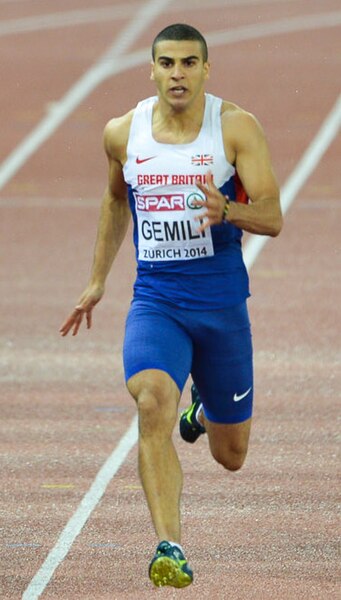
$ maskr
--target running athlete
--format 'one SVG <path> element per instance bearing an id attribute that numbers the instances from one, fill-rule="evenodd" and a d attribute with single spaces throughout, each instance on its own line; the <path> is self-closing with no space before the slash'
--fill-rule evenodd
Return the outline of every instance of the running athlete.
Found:
<path id="1" fill-rule="evenodd" d="M 182 487 L 182 470 L 172 439 L 180 397 L 189 374 L 193 378 L 192 403 L 180 416 L 180 432 L 185 441 L 192 442 L 206 432 L 213 458 L 231 472 L 240 469 L 246 456 L 251 424 L 253 393 L 252 349 L 250 327 L 246 303 L 249 293 L 248 276 L 243 261 L 241 247 L 242 230 L 257 234 L 277 236 L 282 226 L 279 192 L 263 131 L 255 117 L 233 104 L 206 92 L 205 86 L 210 70 L 206 42 L 200 32 L 188 25 L 177 24 L 166 27 L 153 41 L 151 76 L 158 94 L 143 101 L 124 116 L 110 120 L 104 130 L 104 144 L 109 163 L 109 182 L 103 198 L 90 281 L 75 308 L 60 330 L 64 337 L 70 330 L 76 336 L 85 314 L 87 327 L 91 328 L 93 308 L 103 296 L 106 278 L 125 235 L 131 213 L 133 219 L 137 266 L 133 297 L 127 319 L 123 354 L 127 388 L 137 404 L 139 419 L 139 473 L 159 543 L 149 568 L 149 576 L 156 586 L 185 587 L 193 581 L 193 575 L 180 544 L 180 499 Z"/>

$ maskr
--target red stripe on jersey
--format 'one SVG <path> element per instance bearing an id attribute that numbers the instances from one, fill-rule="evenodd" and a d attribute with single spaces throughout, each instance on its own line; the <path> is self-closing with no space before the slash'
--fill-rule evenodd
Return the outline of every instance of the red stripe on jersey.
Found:
<path id="1" fill-rule="evenodd" d="M 237 172 L 236 172 L 234 176 L 234 180 L 236 197 L 236 202 L 242 203 L 244 204 L 248 204 L 249 200 L 249 199 L 244 189 L 241 181 Z"/>

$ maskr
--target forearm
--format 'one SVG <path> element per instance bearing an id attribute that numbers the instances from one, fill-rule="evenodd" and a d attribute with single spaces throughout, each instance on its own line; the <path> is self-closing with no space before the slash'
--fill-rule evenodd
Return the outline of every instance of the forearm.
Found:
<path id="1" fill-rule="evenodd" d="M 268 235 L 274 237 L 278 235 L 282 227 L 282 215 L 279 200 L 279 198 L 268 198 L 260 199 L 253 203 L 245 204 L 234 202 L 229 203 L 228 211 L 226 216 L 226 220 L 236 226 L 248 232 L 261 235 Z"/>
<path id="2" fill-rule="evenodd" d="M 128 227 L 130 215 L 129 207 L 126 199 L 120 199 L 116 198 L 106 189 L 103 199 L 101 209 L 94 253 L 94 258 L 91 273 L 90 281 L 99 285 L 104 285 L 107 276 L 124 238 Z"/>

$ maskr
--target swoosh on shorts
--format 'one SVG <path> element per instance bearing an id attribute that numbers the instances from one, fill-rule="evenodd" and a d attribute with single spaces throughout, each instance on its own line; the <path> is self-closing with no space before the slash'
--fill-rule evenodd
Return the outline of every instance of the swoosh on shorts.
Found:
<path id="1" fill-rule="evenodd" d="M 233 398 L 234 402 L 238 402 L 240 401 L 248 395 L 252 388 L 252 385 L 247 391 L 242 394 L 238 395 L 239 394 L 235 393 Z"/>

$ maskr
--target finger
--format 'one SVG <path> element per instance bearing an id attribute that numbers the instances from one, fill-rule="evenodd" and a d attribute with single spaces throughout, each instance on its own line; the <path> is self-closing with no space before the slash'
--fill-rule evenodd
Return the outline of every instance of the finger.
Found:
<path id="1" fill-rule="evenodd" d="M 206 172 L 206 182 L 208 185 L 213 184 L 213 177 L 212 170 L 211 172 L 210 170 Z"/>
<path id="2" fill-rule="evenodd" d="M 199 225 L 197 228 L 197 232 L 200 233 L 201 233 L 211 225 L 210 219 L 205 215 L 203 215 L 201 216 L 196 218 L 197 221 L 199 221 Z"/>
<path id="3" fill-rule="evenodd" d="M 79 329 L 83 319 L 84 312 L 80 312 L 78 311 L 77 315 L 74 320 L 74 325 L 72 334 L 73 336 L 77 335 Z"/>
<path id="4" fill-rule="evenodd" d="M 198 181 L 197 183 L 196 181 L 196 185 L 199 190 L 206 195 L 208 191 L 208 189 L 205 185 Z"/>
<path id="5" fill-rule="evenodd" d="M 192 206 L 197 207 L 207 206 L 207 202 L 208 201 L 204 200 L 197 199 L 192 201 Z"/>
<path id="6" fill-rule="evenodd" d="M 63 336 L 67 335 L 70 330 L 73 329 L 73 335 L 77 335 L 76 334 L 79 328 L 82 318 L 83 311 L 80 307 L 76 307 L 70 316 L 61 328 L 60 330 Z"/>
<path id="7" fill-rule="evenodd" d="M 59 330 L 62 335 L 64 336 L 68 334 L 74 323 L 74 313 L 72 313 L 72 314 L 62 325 Z"/>
<path id="8" fill-rule="evenodd" d="M 91 310 L 86 312 L 86 319 L 87 325 L 87 329 L 90 329 L 92 324 L 92 308 Z"/>

